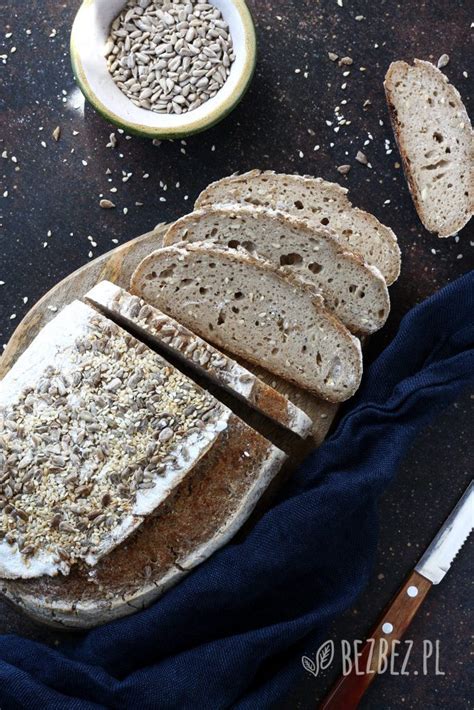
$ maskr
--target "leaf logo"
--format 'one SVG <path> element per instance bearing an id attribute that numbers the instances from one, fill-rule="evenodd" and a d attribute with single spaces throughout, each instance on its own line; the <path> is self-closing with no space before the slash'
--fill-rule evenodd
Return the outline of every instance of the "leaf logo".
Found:
<path id="1" fill-rule="evenodd" d="M 307 671 L 316 677 L 318 674 L 315 663 L 308 657 L 303 655 L 302 660 L 302 664 L 306 671 Z"/>
<path id="2" fill-rule="evenodd" d="M 318 650 L 315 657 L 315 662 L 307 656 L 302 656 L 302 664 L 305 670 L 312 674 L 316 678 L 320 671 L 324 671 L 326 669 L 332 664 L 334 657 L 334 643 L 332 640 L 328 640 L 321 645 Z"/>

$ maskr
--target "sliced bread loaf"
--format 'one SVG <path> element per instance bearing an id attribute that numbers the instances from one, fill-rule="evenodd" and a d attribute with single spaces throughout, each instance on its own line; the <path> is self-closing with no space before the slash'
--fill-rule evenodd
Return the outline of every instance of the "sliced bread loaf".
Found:
<path id="1" fill-rule="evenodd" d="M 157 250 L 143 260 L 132 277 L 132 292 L 171 316 L 201 336 L 232 354 L 239 355 L 330 401 L 342 401 L 353 395 L 360 383 L 362 368 L 360 342 L 325 308 L 321 299 L 299 281 L 283 275 L 265 261 L 240 252 L 224 249 L 212 244 L 191 244 Z"/>
<path id="2" fill-rule="evenodd" d="M 338 184 L 307 176 L 279 174 L 269 171 L 254 170 L 244 174 L 227 177 L 208 186 L 196 200 L 195 210 L 220 204 L 237 204 L 260 206 L 282 211 L 301 219 L 306 219 L 319 228 L 323 226 L 333 230 L 351 251 L 360 255 L 366 263 L 379 269 L 389 286 L 398 278 L 400 271 L 400 252 L 396 238 L 392 230 L 381 223 L 371 214 L 353 207 L 347 195 L 347 190 Z"/>
<path id="3" fill-rule="evenodd" d="M 75 302 L 68 306 L 44 328 L 0 383 L 1 477 L 0 502 L 0 579 L 33 578 L 68 573 L 75 564 L 94 566 L 134 532 L 190 473 L 204 455 L 215 445 L 220 446 L 233 413 L 161 357 L 85 304 Z M 248 428 L 249 436 L 259 436 Z"/>
<path id="4" fill-rule="evenodd" d="M 415 59 L 412 66 L 400 60 L 391 64 L 385 78 L 384 85 L 394 131 L 399 148 L 406 176 L 418 214 L 426 229 L 443 237 L 453 236 L 468 222 L 474 212 L 474 144 L 471 123 L 459 93 L 442 72 L 429 62 Z"/>
<path id="5" fill-rule="evenodd" d="M 164 238 L 164 245 L 210 241 L 228 248 L 242 248 L 269 261 L 286 273 L 291 272 L 310 284 L 323 296 L 326 306 L 354 333 L 371 333 L 382 327 L 388 317 L 390 305 L 386 284 L 379 271 L 364 264 L 362 260 L 348 251 L 347 247 L 326 231 L 283 213 L 261 207 L 250 207 L 237 205 L 203 209 L 181 218 L 170 227 Z"/>
<path id="6" fill-rule="evenodd" d="M 127 328 L 135 326 L 141 338 L 149 337 L 158 345 L 181 355 L 184 361 L 191 362 L 196 369 L 203 371 L 209 375 L 210 379 L 249 404 L 257 410 L 284 427 L 305 438 L 312 429 L 312 421 L 304 412 L 293 404 L 284 396 L 257 377 L 244 367 L 208 343 L 172 318 L 111 282 L 103 281 L 86 294 L 85 300 L 101 310 L 107 316 L 118 317 L 122 325 Z"/>

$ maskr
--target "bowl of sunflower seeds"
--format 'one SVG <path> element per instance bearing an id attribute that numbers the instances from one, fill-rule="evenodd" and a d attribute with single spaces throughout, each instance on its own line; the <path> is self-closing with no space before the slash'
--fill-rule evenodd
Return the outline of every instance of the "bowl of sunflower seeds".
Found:
<path id="1" fill-rule="evenodd" d="M 205 130 L 220 121 L 236 107 L 249 85 L 256 65 L 256 37 L 254 25 L 245 0 L 103 0 L 84 0 L 75 18 L 71 36 L 71 58 L 75 78 L 86 99 L 104 118 L 131 133 L 158 139 L 179 138 Z"/>

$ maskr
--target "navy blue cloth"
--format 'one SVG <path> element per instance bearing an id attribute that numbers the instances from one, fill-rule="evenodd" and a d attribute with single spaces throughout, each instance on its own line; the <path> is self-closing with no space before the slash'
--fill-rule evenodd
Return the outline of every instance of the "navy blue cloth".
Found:
<path id="1" fill-rule="evenodd" d="M 140 708 L 217 710 L 231 706 L 242 709 L 271 708 L 301 674 L 301 653 L 306 648 L 315 648 L 332 619 L 352 605 L 367 582 L 372 569 L 377 539 L 376 500 L 392 479 L 415 434 L 458 394 L 474 373 L 474 272 L 451 284 L 412 311 L 404 319 L 396 337 L 365 374 L 363 386 L 331 438 L 304 463 L 272 507 L 245 536 L 218 552 L 148 610 L 92 631 L 66 646 L 53 648 L 11 635 L 0 637 L 0 706 L 3 710 L 13 708 Z"/>

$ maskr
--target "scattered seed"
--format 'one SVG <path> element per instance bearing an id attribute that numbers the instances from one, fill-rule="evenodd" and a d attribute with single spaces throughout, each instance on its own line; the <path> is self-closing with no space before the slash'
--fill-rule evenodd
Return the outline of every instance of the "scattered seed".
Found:
<path id="1" fill-rule="evenodd" d="M 438 69 L 441 69 L 449 64 L 450 58 L 448 54 L 442 54 L 439 58 L 437 64 Z"/>
<path id="2" fill-rule="evenodd" d="M 112 209 L 116 207 L 116 205 L 111 201 L 107 199 L 101 199 L 99 203 L 100 207 L 103 209 Z"/>
<path id="3" fill-rule="evenodd" d="M 345 164 L 338 167 L 337 169 L 339 173 L 344 175 L 349 173 L 351 167 L 349 164 Z"/>
<path id="4" fill-rule="evenodd" d="M 366 155 L 361 151 L 357 151 L 355 158 L 359 163 L 366 165 L 368 164 L 368 159 Z"/>
<path id="5" fill-rule="evenodd" d="M 58 142 L 60 138 L 61 134 L 61 130 L 60 126 L 57 126 L 52 133 L 52 136 L 55 141 Z"/>

